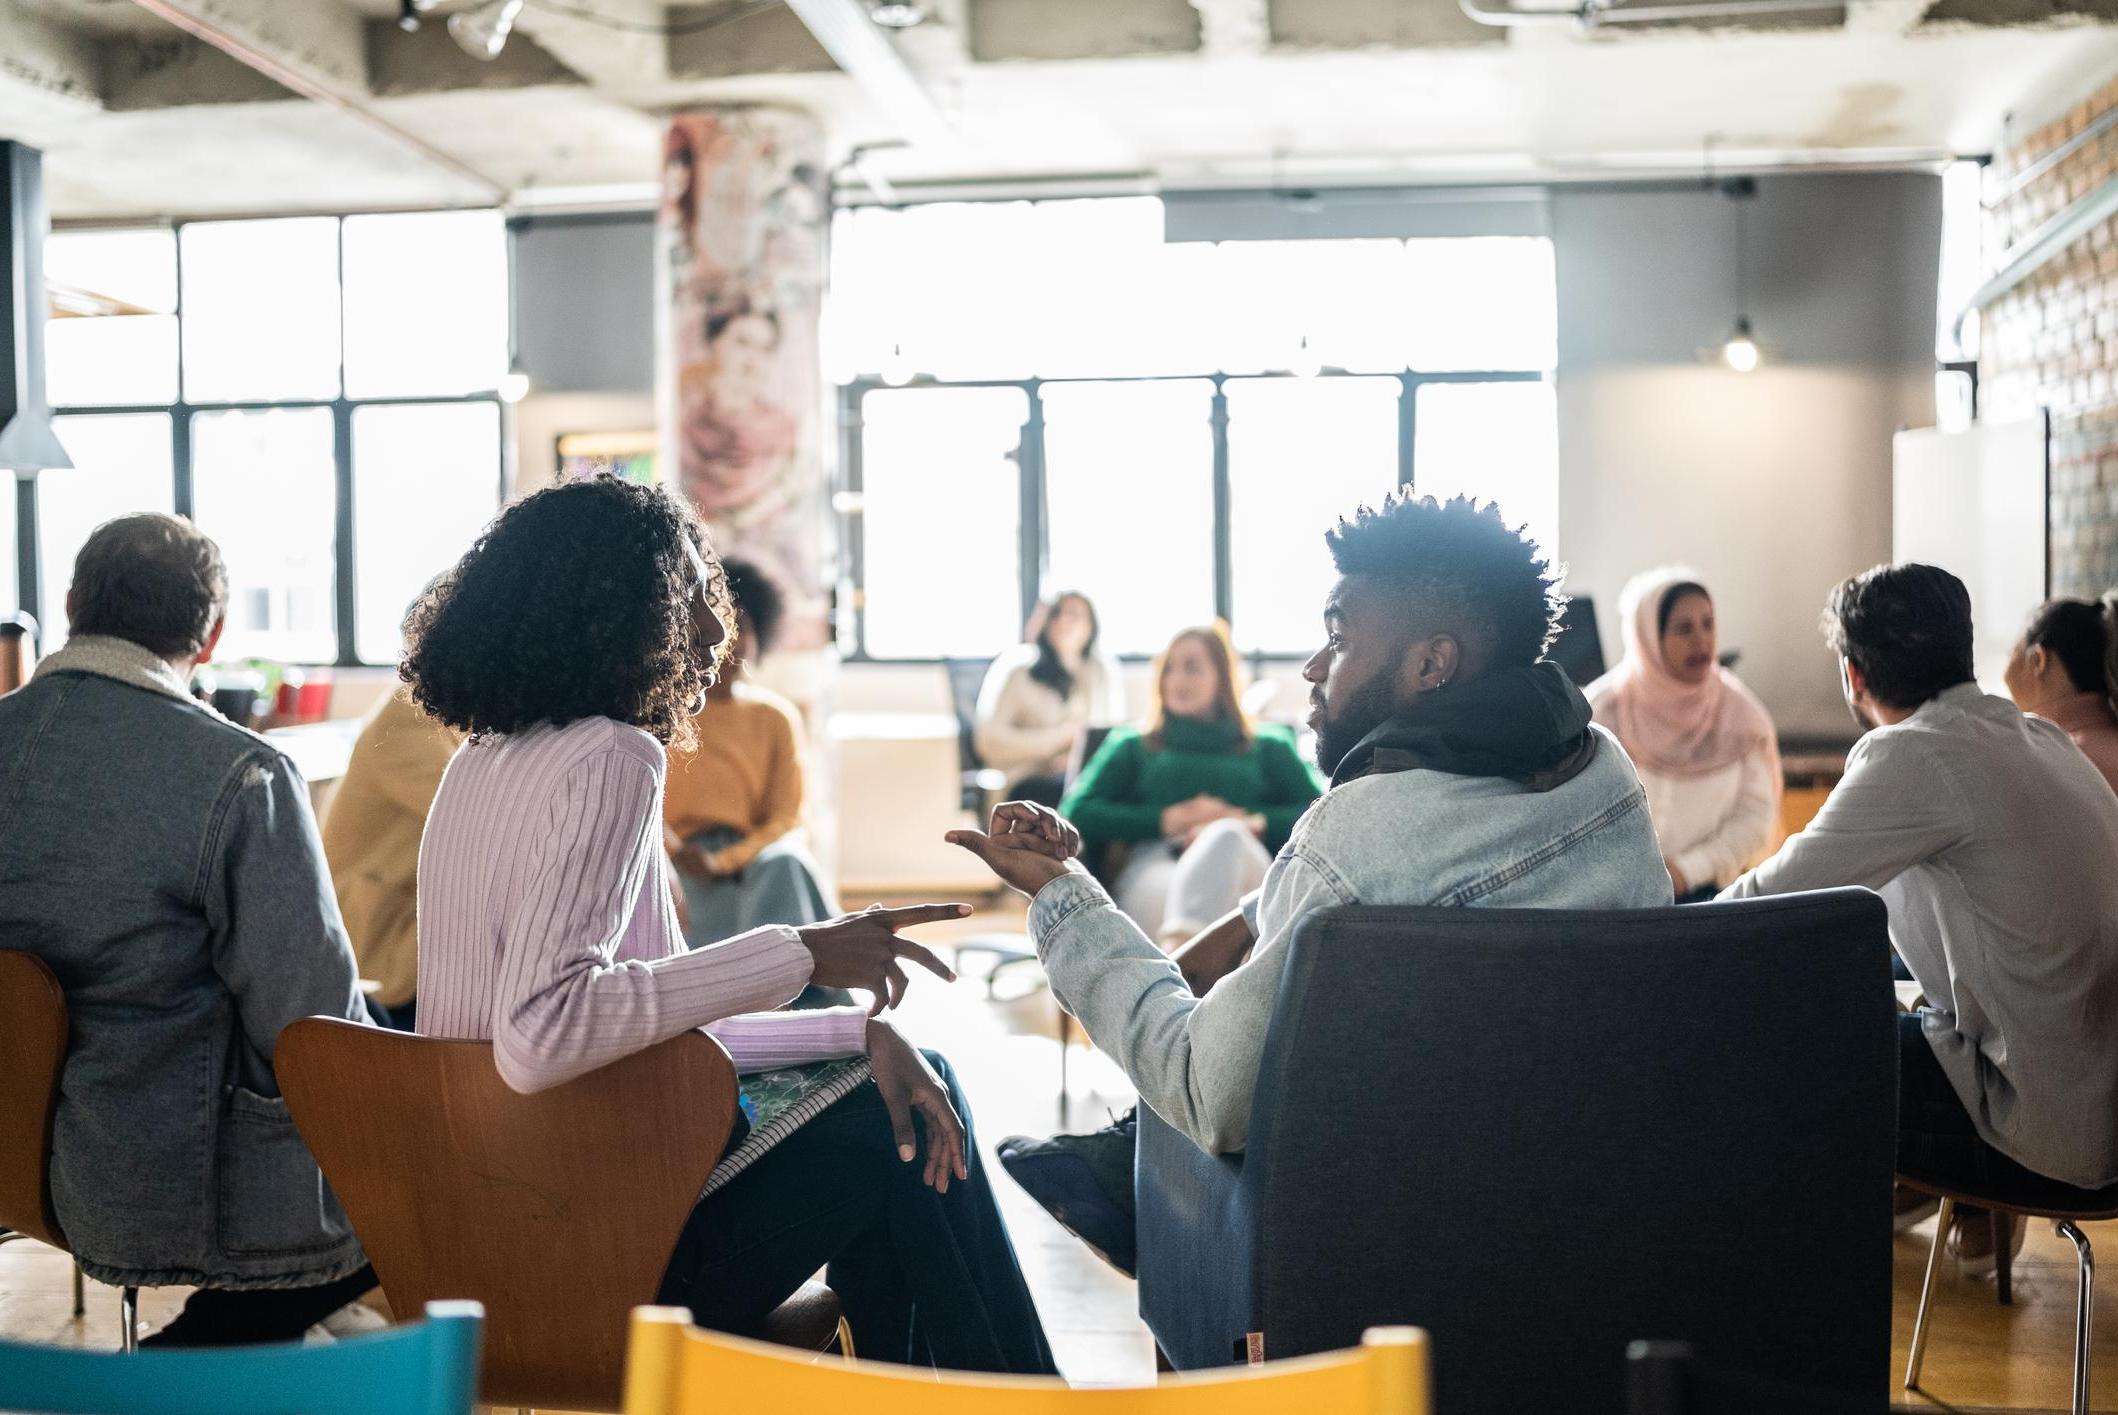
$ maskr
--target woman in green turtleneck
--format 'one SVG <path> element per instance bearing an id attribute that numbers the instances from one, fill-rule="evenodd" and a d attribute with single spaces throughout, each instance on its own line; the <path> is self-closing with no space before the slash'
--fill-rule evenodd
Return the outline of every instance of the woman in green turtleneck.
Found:
<path id="1" fill-rule="evenodd" d="M 1132 847 L 1112 889 L 1117 903 L 1149 936 L 1165 943 L 1182 941 L 1238 906 L 1243 896 L 1260 885 L 1271 857 L 1324 788 L 1285 732 L 1255 729 L 1242 712 L 1235 681 L 1235 656 L 1223 626 L 1182 630 L 1155 663 L 1151 704 L 1145 727 L 1115 729 L 1082 772 L 1060 809 L 1081 831 L 1089 853 L 1117 843 Z"/>

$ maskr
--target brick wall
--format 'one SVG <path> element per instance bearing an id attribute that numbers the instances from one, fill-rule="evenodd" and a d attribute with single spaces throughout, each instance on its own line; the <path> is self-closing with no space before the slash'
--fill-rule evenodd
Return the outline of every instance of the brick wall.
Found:
<path id="1" fill-rule="evenodd" d="M 2058 595 L 2092 595 L 2118 585 L 2118 218 L 2102 222 L 1982 314 L 1981 417 L 2011 418 L 2050 408 L 2053 434 L 2050 500 L 2052 590 Z M 1990 256 L 2006 249 L 2073 203 L 2118 175 L 2118 127 L 2091 140 L 1990 210 L 1984 239 Z M 1989 201 L 2019 174 L 2081 133 L 2118 103 L 2116 79 L 1998 156 L 1986 174 Z"/>

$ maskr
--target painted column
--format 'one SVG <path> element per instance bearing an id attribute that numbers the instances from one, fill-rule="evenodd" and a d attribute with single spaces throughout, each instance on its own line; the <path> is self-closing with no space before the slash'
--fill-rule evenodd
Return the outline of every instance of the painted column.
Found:
<path id="1" fill-rule="evenodd" d="M 753 561 L 779 582 L 788 600 L 780 648 L 798 653 L 823 648 L 829 639 L 824 567 L 824 424 L 818 336 L 828 211 L 824 132 L 813 117 L 789 110 L 751 107 L 677 115 L 665 133 L 658 269 L 661 319 L 658 366 L 660 462 L 668 482 L 687 496 L 708 524 L 720 553 Z"/>

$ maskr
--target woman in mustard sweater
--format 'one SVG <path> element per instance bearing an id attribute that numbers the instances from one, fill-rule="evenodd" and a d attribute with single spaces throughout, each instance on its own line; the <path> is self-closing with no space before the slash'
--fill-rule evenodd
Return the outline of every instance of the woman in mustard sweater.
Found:
<path id="1" fill-rule="evenodd" d="M 734 653 L 697 716 L 694 747 L 669 753 L 664 800 L 665 844 L 683 896 L 682 924 L 687 943 L 696 948 L 770 924 L 801 926 L 832 918 L 840 912 L 801 839 L 806 780 L 798 716 L 792 704 L 748 681 L 747 666 L 770 648 L 783 610 L 778 588 L 752 564 L 732 557 L 722 563 L 737 623 Z M 848 993 L 811 986 L 792 1004 L 797 1007 L 833 1006 L 852 1001 Z"/>
<path id="2" fill-rule="evenodd" d="M 1143 727 L 1115 729 L 1085 768 L 1060 809 L 1081 830 L 1090 859 L 1111 845 L 1130 847 L 1114 883 L 1115 902 L 1150 936 L 1166 943 L 1182 941 L 1238 906 L 1243 896 L 1260 886 L 1271 858 L 1323 787 L 1284 732 L 1254 727 L 1241 708 L 1236 682 L 1236 658 L 1223 625 L 1181 630 L 1156 662 L 1149 715 Z"/>

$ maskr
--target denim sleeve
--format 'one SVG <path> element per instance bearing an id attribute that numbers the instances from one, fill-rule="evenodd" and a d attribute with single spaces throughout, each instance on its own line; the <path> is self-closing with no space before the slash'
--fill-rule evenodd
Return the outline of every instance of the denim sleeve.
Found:
<path id="1" fill-rule="evenodd" d="M 252 1047 L 269 1062 L 281 1029 L 310 1014 L 365 1021 L 356 966 L 328 874 L 305 782 L 289 761 L 267 749 L 239 761 L 222 795 L 217 826 L 205 860 L 204 905 L 212 940 L 214 967 L 234 998 L 239 1019 Z"/>
<path id="2" fill-rule="evenodd" d="M 1243 1150 L 1265 1034 L 1274 1007 L 1288 942 L 1298 921 L 1313 909 L 1356 901 L 1296 849 L 1277 858 L 1268 873 L 1258 913 L 1258 941 L 1249 960 L 1226 976 L 1202 998 L 1192 994 L 1174 963 L 1086 875 L 1065 875 L 1040 891 L 1030 913 L 1030 928 L 1055 996 L 1081 1023 L 1096 1045 L 1118 1061 L 1153 1111 L 1209 1153 L 1230 1153 Z"/>

